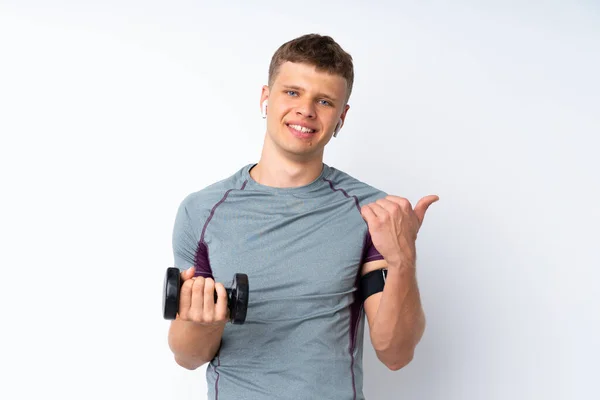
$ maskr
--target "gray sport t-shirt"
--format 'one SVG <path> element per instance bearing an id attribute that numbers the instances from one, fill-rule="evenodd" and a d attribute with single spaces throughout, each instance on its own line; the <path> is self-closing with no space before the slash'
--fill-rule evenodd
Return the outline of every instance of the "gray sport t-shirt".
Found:
<path id="1" fill-rule="evenodd" d="M 248 172 L 255 164 L 248 164 L 229 177 L 188 195 L 179 206 L 174 225 L 173 244 L 175 266 L 183 271 L 193 265 L 197 276 L 211 277 L 229 287 L 235 273 L 248 274 L 250 291 L 246 322 L 240 325 L 228 323 L 225 328 L 220 349 L 206 370 L 209 399 L 228 400 L 245 400 L 364 399 L 362 362 L 364 321 L 362 302 L 357 291 L 360 266 L 366 262 L 383 258 L 372 245 L 367 225 L 360 213 L 360 207 L 384 197 L 385 193 L 325 164 L 319 177 L 308 185 L 292 188 L 280 188 L 265 186 L 255 182 Z"/>

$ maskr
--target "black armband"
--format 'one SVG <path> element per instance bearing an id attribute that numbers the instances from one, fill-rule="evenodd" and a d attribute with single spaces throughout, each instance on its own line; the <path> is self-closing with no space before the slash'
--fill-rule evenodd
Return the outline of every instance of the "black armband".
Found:
<path id="1" fill-rule="evenodd" d="M 360 282 L 360 289 L 362 297 L 363 302 L 370 296 L 376 293 L 383 291 L 385 283 L 387 276 L 387 268 L 374 270 L 368 273 L 361 277 Z"/>

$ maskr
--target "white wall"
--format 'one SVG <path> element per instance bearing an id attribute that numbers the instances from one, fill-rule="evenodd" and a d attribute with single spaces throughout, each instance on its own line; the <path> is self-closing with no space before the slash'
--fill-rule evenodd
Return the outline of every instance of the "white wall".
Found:
<path id="1" fill-rule="evenodd" d="M 442 198 L 429 209 L 418 240 L 418 274 L 429 325 L 412 364 L 397 372 L 387 371 L 366 342 L 364 391 L 369 400 L 402 399 L 486 400 L 497 399 L 598 399 L 597 364 L 599 354 L 598 225 L 600 221 L 598 139 L 600 132 L 600 7 L 598 2 L 447 2 L 377 1 L 229 2 L 113 0 L 105 1 L 0 1 L 0 163 L 3 189 L 1 213 L 3 282 L 0 397 L 15 399 L 205 399 L 205 369 L 188 372 L 173 363 L 166 341 L 168 323 L 161 318 L 162 281 L 165 268 L 172 264 L 171 235 L 176 208 L 183 197 L 258 159 L 264 134 L 258 99 L 272 54 L 281 43 L 309 31 L 331 35 L 354 56 L 357 77 L 347 122 L 339 137 L 328 145 L 325 161 L 371 184 L 413 201 L 432 193 Z"/>

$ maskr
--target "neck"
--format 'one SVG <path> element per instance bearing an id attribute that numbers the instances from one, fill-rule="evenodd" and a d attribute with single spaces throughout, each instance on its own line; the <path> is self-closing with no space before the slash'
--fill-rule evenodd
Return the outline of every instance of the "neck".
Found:
<path id="1" fill-rule="evenodd" d="M 270 149 L 266 142 L 259 161 L 250 171 L 250 176 L 257 182 L 262 185 L 281 188 L 290 188 L 304 186 L 309 184 L 315 180 L 321 174 L 323 166 L 323 155 L 320 154 L 315 157 L 304 159 L 300 157 L 290 157 L 290 155 L 284 155 L 274 149 Z"/>

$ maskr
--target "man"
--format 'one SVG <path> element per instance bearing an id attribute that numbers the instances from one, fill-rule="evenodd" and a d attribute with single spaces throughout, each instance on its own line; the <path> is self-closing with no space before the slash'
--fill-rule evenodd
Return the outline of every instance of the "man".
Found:
<path id="1" fill-rule="evenodd" d="M 179 365 L 192 370 L 208 362 L 206 374 L 209 399 L 364 399 L 362 388 L 362 350 L 365 313 L 368 320 L 372 343 L 379 359 L 391 370 L 397 370 L 409 363 L 424 330 L 425 322 L 415 275 L 415 240 L 426 210 L 439 197 L 427 195 L 413 208 L 407 199 L 391 196 L 323 163 L 324 147 L 345 123 L 354 76 L 352 58 L 331 37 L 309 34 L 285 43 L 274 53 L 269 70 L 269 83 L 261 90 L 261 107 L 267 126 L 261 158 L 258 163 L 245 166 L 233 175 L 187 196 L 178 208 L 173 235 L 174 263 L 181 271 L 183 281 L 179 311 L 169 330 L 169 344 Z M 229 283 L 236 272 L 249 276 L 250 294 L 246 321 L 242 326 L 228 323 L 227 296 L 223 283 Z M 365 300 L 359 290 L 361 277 L 371 271 L 387 269 L 386 285 Z"/>

